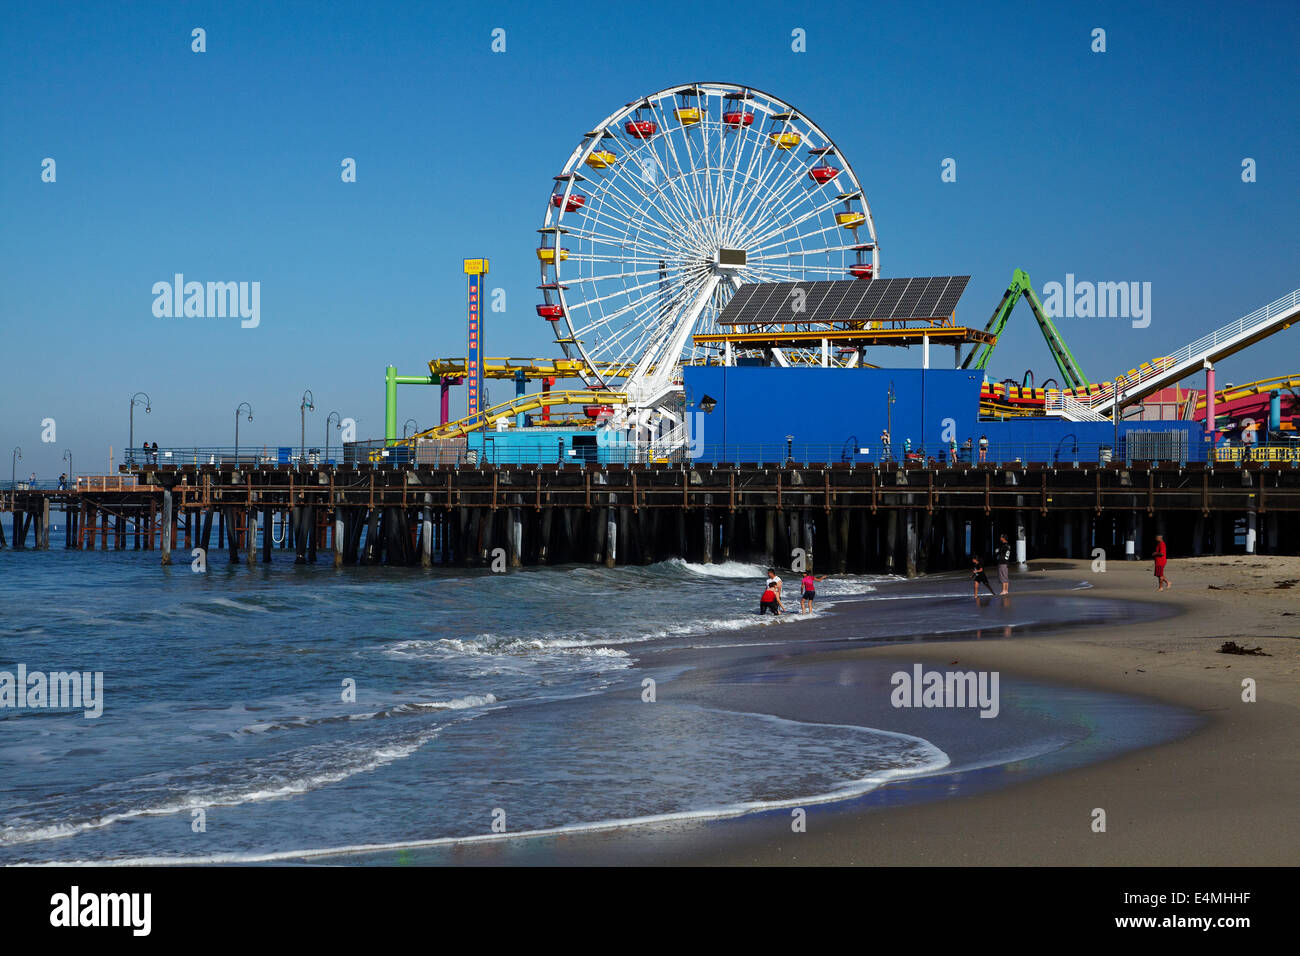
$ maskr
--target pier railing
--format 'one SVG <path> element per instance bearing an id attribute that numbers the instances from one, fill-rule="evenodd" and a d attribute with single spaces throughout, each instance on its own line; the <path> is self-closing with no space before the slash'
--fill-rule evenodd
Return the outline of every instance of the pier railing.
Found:
<path id="1" fill-rule="evenodd" d="M 308 446 L 305 451 L 297 446 L 240 445 L 237 450 L 234 446 L 171 446 L 148 452 L 137 451 L 124 463 L 127 469 L 137 471 L 146 466 L 162 465 L 193 466 L 209 465 L 254 467 L 279 464 L 316 466 L 343 463 L 343 447 L 331 446 L 327 460 L 322 447 Z"/>

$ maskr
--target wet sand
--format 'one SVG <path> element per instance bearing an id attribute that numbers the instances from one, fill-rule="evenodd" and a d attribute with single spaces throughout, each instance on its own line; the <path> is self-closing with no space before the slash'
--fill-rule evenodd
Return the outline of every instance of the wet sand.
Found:
<path id="1" fill-rule="evenodd" d="M 1003 670 L 1047 683 L 1121 693 L 1175 705 L 1204 717 L 1201 728 L 1179 739 L 1009 787 L 927 803 L 833 815 L 797 835 L 784 826 L 662 860 L 704 864 L 943 865 L 1294 865 L 1300 858 L 1300 578 L 1300 557 L 1210 557 L 1170 561 L 1167 574 L 1175 588 L 1157 595 L 1148 563 L 1111 563 L 1105 574 L 1091 573 L 1087 561 L 1030 563 L 1029 575 L 1072 586 L 1082 578 L 1094 584 L 1089 595 L 1169 604 L 1177 613 L 1164 619 L 1009 639 L 911 644 L 907 655 L 940 669 L 957 659 L 962 669 Z M 1235 656 L 1216 653 L 1224 639 L 1264 649 L 1271 657 Z M 868 647 L 840 652 L 855 659 L 897 654 L 897 647 Z M 1257 702 L 1242 702 L 1243 678 L 1256 681 Z M 1106 832 L 1093 832 L 1093 811 L 1105 810 Z"/>

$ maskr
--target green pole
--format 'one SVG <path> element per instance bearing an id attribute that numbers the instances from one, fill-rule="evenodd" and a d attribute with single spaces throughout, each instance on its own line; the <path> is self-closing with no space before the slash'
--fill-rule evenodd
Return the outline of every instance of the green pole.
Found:
<path id="1" fill-rule="evenodd" d="M 398 385 L 431 385 L 438 384 L 438 380 L 432 375 L 398 375 L 395 367 L 390 365 L 386 369 L 385 433 L 385 439 L 388 444 L 394 442 L 398 439 L 397 432 L 397 408 L 396 391 Z"/>

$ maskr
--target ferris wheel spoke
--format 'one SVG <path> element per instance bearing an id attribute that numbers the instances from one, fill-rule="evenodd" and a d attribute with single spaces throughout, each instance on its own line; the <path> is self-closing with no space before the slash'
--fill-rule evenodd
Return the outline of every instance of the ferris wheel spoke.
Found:
<path id="1" fill-rule="evenodd" d="M 658 104 L 653 102 L 650 106 L 652 114 L 659 116 L 661 134 L 666 150 L 665 167 L 667 157 L 671 157 L 673 164 L 676 168 L 679 176 L 684 176 L 685 170 L 678 156 L 673 137 L 669 133 L 670 128 Z M 697 221 L 704 218 L 704 212 L 698 202 L 698 197 L 688 192 L 683 192 L 683 200 L 690 213 L 695 217 Z M 666 174 L 672 179 L 671 174 Z"/>
<path id="2" fill-rule="evenodd" d="M 680 191 L 664 160 L 660 157 L 653 145 L 661 140 L 671 146 L 670 129 L 652 104 L 648 108 L 652 114 L 659 117 L 658 132 L 636 145 L 628 155 L 637 156 L 643 153 L 653 159 L 657 173 L 653 184 L 657 193 L 663 197 L 662 206 L 671 210 L 677 227 L 684 233 L 693 234 L 702 239 L 697 227 L 698 219 L 688 197 Z M 624 178 L 639 191 L 643 191 L 633 178 L 630 164 L 624 166 L 626 173 Z M 641 167 L 643 180 L 649 168 L 638 159 L 638 163 Z M 668 183 L 671 192 L 660 189 L 660 182 Z"/>
<path id="3" fill-rule="evenodd" d="M 778 167 L 776 159 L 768 165 L 743 208 L 736 215 L 745 228 L 749 228 L 756 219 L 767 215 L 765 208 L 767 197 L 771 188 L 769 182 L 774 174 L 778 182 L 792 162 L 794 150 L 782 151 L 773 145 L 772 150 L 774 154 L 781 152 L 786 153 L 784 162 Z M 788 120 L 781 128 L 779 132 L 783 134 L 791 130 Z M 765 196 L 764 202 L 757 202 L 758 196 Z"/>
<path id="4" fill-rule="evenodd" d="M 858 243 L 833 246 L 825 246 L 818 248 L 781 253 L 775 252 L 760 256 L 750 255 L 748 261 L 752 263 L 756 262 L 760 263 L 771 262 L 782 259 L 789 259 L 800 256 L 822 255 L 832 253 L 853 251 Z"/>
<path id="5" fill-rule="evenodd" d="M 674 187 L 671 192 L 661 188 L 660 182 L 668 182 L 668 174 L 653 147 L 653 139 L 642 142 L 624 156 L 650 157 L 658 171 L 652 184 L 645 180 L 647 168 L 638 157 L 637 163 L 643 171 L 639 182 L 632 170 L 632 164 L 626 164 L 612 179 L 615 184 L 621 179 L 643 196 L 649 207 L 654 209 L 666 222 L 669 227 L 677 230 L 679 234 L 687 235 L 697 232 L 690 213 L 685 207 L 681 198 L 676 193 L 675 184 L 669 183 Z M 653 186 L 653 193 L 647 192 L 644 186 Z"/>
<path id="6" fill-rule="evenodd" d="M 626 228 L 632 223 L 637 223 L 638 227 L 653 235 L 663 243 L 663 247 L 666 251 L 674 244 L 671 232 L 662 224 L 646 215 L 648 207 L 639 208 L 626 205 L 623 198 L 612 190 L 602 194 L 599 206 L 587 211 L 581 220 L 594 219 L 610 229 L 616 230 L 622 227 Z M 605 200 L 618 198 L 617 204 Z"/>
<path id="7" fill-rule="evenodd" d="M 837 198 L 827 200 L 820 205 L 814 207 L 801 215 L 797 218 L 793 218 L 781 228 L 774 226 L 766 232 L 755 237 L 756 242 L 761 243 L 790 229 L 798 227 L 808 220 L 813 219 L 833 209 L 842 201 Z M 759 249 L 766 248 L 760 245 Z M 834 228 L 839 228 L 837 223 Z"/>

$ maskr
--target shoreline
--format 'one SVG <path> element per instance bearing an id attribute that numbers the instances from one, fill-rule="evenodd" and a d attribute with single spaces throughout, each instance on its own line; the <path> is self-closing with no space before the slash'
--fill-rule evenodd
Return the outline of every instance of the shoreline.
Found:
<path id="1" fill-rule="evenodd" d="M 1112 563 L 1105 574 L 1089 574 L 1089 561 L 1051 561 L 1031 573 L 1062 581 L 1088 576 L 1094 586 L 1087 596 L 1167 600 L 1178 609 L 1173 616 L 1136 625 L 1103 625 L 1054 637 L 1039 636 L 971 642 L 933 641 L 910 645 L 909 654 L 930 665 L 960 657 L 963 667 L 1007 670 L 1030 679 L 1159 701 L 1202 715 L 1204 724 L 1186 736 L 995 791 L 875 811 L 840 814 L 802 835 L 778 831 L 703 854 L 688 853 L 665 862 L 726 865 L 1293 865 L 1300 856 L 1300 832 L 1294 810 L 1300 803 L 1300 639 L 1300 592 L 1284 584 L 1300 577 L 1300 557 L 1218 556 L 1170 561 L 1168 572 L 1175 588 L 1157 597 L 1148 562 Z M 1263 648 L 1268 657 L 1217 654 L 1225 639 Z M 1241 701 L 1243 676 L 1257 680 L 1257 703 Z M 1107 811 L 1107 832 L 1092 832 L 1093 809 Z M 885 655 L 889 647 L 845 650 L 855 656 Z"/>

